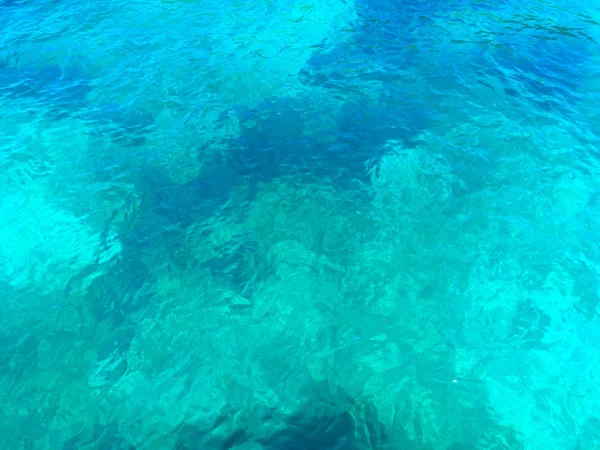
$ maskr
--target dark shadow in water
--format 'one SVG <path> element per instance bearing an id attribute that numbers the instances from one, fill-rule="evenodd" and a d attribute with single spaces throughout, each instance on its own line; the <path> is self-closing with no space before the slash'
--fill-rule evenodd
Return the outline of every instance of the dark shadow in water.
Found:
<path id="1" fill-rule="evenodd" d="M 58 3 L 62 0 L 43 0 L 39 2 L 35 0 L 0 0 L 0 8 L 4 7 L 9 8 L 14 8 L 24 6 L 26 6 L 32 3 Z"/>
<path id="2" fill-rule="evenodd" d="M 142 218 L 140 222 L 147 220 L 153 220 L 155 224 L 139 224 L 144 227 L 164 229 L 175 228 L 183 230 L 199 218 L 204 218 L 215 213 L 231 196 L 232 190 L 247 182 L 244 178 L 232 165 L 222 164 L 215 164 L 199 177 L 185 184 L 177 184 L 172 181 L 164 167 L 146 167 L 141 169 L 135 183 L 142 195 Z"/>
<path id="3" fill-rule="evenodd" d="M 241 137 L 230 142 L 232 150 L 229 162 L 242 176 L 261 181 L 270 181 L 285 174 L 286 168 L 297 170 L 299 175 L 316 168 L 316 164 L 311 164 L 311 160 L 315 153 L 315 146 L 314 137 L 305 131 L 310 119 L 311 110 L 299 100 L 271 98 L 263 101 L 253 110 L 240 111 L 241 131 Z"/>
<path id="4" fill-rule="evenodd" d="M 512 321 L 510 329 L 511 337 L 516 343 L 516 344 L 528 349 L 548 350 L 548 344 L 543 341 L 551 322 L 550 317 L 539 308 L 529 299 L 522 299 L 517 305 L 516 312 Z"/>
<path id="5" fill-rule="evenodd" d="M 327 131 L 333 139 L 329 142 L 320 142 L 314 130 L 324 113 L 317 107 L 301 100 L 280 98 L 265 100 L 253 115 L 251 128 L 243 126 L 237 149 L 231 150 L 231 163 L 235 165 L 238 172 L 248 177 L 262 181 L 269 181 L 279 177 L 294 177 L 312 182 L 332 184 L 342 189 L 359 189 L 360 183 L 368 181 L 367 161 L 379 159 L 383 153 L 382 145 L 389 139 L 399 139 L 410 145 L 411 140 L 427 126 L 427 113 L 424 107 L 413 102 L 398 100 L 398 106 L 387 106 L 378 101 L 349 100 L 331 118 L 336 127 Z"/>
<path id="6" fill-rule="evenodd" d="M 145 134 L 152 130 L 154 123 L 154 117 L 150 113 L 132 108 L 128 108 L 113 104 L 105 104 L 100 106 L 90 108 L 82 111 L 81 117 L 92 126 L 91 136 L 107 137 L 111 139 L 113 143 L 125 147 L 138 147 L 143 146 L 146 142 Z"/>
<path id="7" fill-rule="evenodd" d="M 146 289 L 150 278 L 149 271 L 145 264 L 141 261 L 142 251 L 141 247 L 137 249 L 130 247 L 124 247 L 122 255 L 112 268 L 106 273 L 92 281 L 86 296 L 87 307 L 98 321 L 107 321 L 115 326 L 118 326 L 129 320 L 131 316 L 147 307 L 154 294 Z"/>
<path id="8" fill-rule="evenodd" d="M 84 76 L 80 68 L 76 67 L 62 67 L 57 65 L 38 67 L 20 67 L 8 65 L 10 66 L 0 66 L 0 99 L 5 98 L 13 99 L 24 98 L 33 98 L 44 107 L 49 108 L 52 118 L 58 119 L 66 117 L 86 104 L 86 98 L 91 89 L 89 79 Z"/>
<path id="9" fill-rule="evenodd" d="M 127 325 L 117 329 L 101 344 L 98 350 L 94 364 L 90 368 L 88 378 L 88 384 L 91 388 L 98 389 L 105 387 L 109 387 L 120 380 L 127 372 L 128 368 L 128 362 L 126 357 L 135 335 L 136 329 L 132 325 Z"/>
<path id="10" fill-rule="evenodd" d="M 445 20 L 455 21 L 458 13 L 463 11 L 496 10 L 500 4 L 506 11 L 506 2 L 441 2 L 430 0 L 415 2 L 387 0 L 357 0 L 356 7 L 358 18 L 356 30 L 350 41 L 341 46 L 313 56 L 302 73 L 305 82 L 344 92 L 354 79 L 367 77 L 385 84 L 398 78 L 398 74 L 418 65 L 425 59 L 437 62 L 431 71 L 417 74 L 441 91 L 453 96 L 453 89 L 467 89 L 470 82 L 476 82 L 476 73 L 492 75 L 502 81 L 508 95 L 519 97 L 527 96 L 527 100 L 542 110 L 566 112 L 583 98 L 577 91 L 586 76 L 586 69 L 597 46 L 586 33 L 586 22 L 580 22 L 578 26 L 568 27 L 537 20 L 526 14 L 509 17 L 505 11 L 494 17 L 494 31 L 478 30 L 476 24 L 469 23 L 478 39 L 494 41 L 492 45 L 482 43 L 477 47 L 482 51 L 461 64 L 452 58 L 452 52 L 447 59 L 438 46 L 443 39 L 428 39 L 432 31 L 443 30 Z M 435 19 L 438 28 L 430 28 Z M 456 53 L 465 59 L 457 46 Z"/>
<path id="11" fill-rule="evenodd" d="M 411 141 L 428 123 L 426 108 L 417 102 L 386 103 L 363 101 L 347 102 L 327 118 L 334 127 L 327 130 L 334 136 L 333 142 L 322 142 L 317 139 L 316 133 L 322 130 L 323 111 L 311 100 L 273 98 L 264 101 L 255 111 L 238 110 L 242 126 L 241 136 L 229 142 L 230 149 L 226 157 L 207 166 L 199 177 L 185 184 L 177 184 L 171 181 L 165 167 L 142 167 L 130 173 L 141 199 L 141 205 L 135 219 L 120 230 L 120 238 L 125 248 L 131 248 L 134 254 L 158 250 L 169 253 L 182 247 L 186 228 L 196 221 L 223 212 L 222 208 L 235 196 L 235 211 L 240 220 L 253 200 L 258 182 L 269 182 L 279 177 L 286 177 L 313 183 L 321 183 L 356 192 L 353 197 L 357 202 L 369 199 L 368 189 L 364 189 L 364 183 L 369 183 L 368 163 L 381 157 L 384 143 L 389 139 L 399 139 L 411 146 Z M 221 257 L 204 263 L 214 275 L 225 276 L 243 292 L 255 274 L 250 265 L 253 258 L 260 259 L 259 252 L 250 243 Z M 96 302 L 99 314 L 118 314 L 108 310 L 102 302 Z M 106 287 L 98 287 L 99 291 L 107 293 L 114 288 L 109 281 Z M 137 278 L 123 275 L 130 283 Z"/>
<path id="12" fill-rule="evenodd" d="M 37 370 L 38 361 L 39 341 L 38 337 L 34 334 L 30 333 L 10 333 L 10 334 L 0 334 L 0 368 L 1 372 L 0 379 L 10 383 L 29 378 L 31 374 Z"/>
<path id="13" fill-rule="evenodd" d="M 0 0 L 0 7 L 17 7 L 28 4 L 30 0 Z"/>
<path id="14" fill-rule="evenodd" d="M 206 425 L 189 423 L 180 429 L 175 450 L 231 449 L 246 442 L 267 450 L 355 450 L 359 449 L 388 450 L 425 450 L 431 447 L 410 440 L 404 429 L 396 429 L 389 434 L 379 420 L 374 404 L 357 405 L 353 399 L 345 397 L 340 404 L 336 399 L 313 398 L 294 414 L 285 415 L 274 409 L 257 407 L 252 410 L 250 421 L 257 427 L 246 427 L 236 430 L 233 419 L 235 412 L 230 408 L 224 408 L 211 425 Z"/>
<path id="15" fill-rule="evenodd" d="M 510 87 L 521 87 L 523 92 L 528 92 L 533 95 L 532 101 L 543 110 L 557 109 L 565 112 L 563 104 L 576 105 L 582 98 L 576 91 L 585 78 L 585 68 L 590 56 L 586 41 L 576 42 L 570 37 L 570 43 L 553 41 L 539 41 L 530 46 L 520 46 L 514 45 L 496 46 L 490 53 L 489 57 L 497 66 L 491 66 L 489 61 L 480 63 L 484 70 L 497 77 L 507 86 L 509 95 L 521 96 L 520 92 Z"/>
<path id="16" fill-rule="evenodd" d="M 304 417 L 300 414 L 296 414 L 288 420 L 286 429 L 276 433 L 268 439 L 263 442 L 263 448 L 277 450 L 302 450 L 306 449 L 323 450 L 355 450 L 359 444 L 356 435 L 356 424 L 350 413 L 346 412 L 332 417 Z"/>
<path id="17" fill-rule="evenodd" d="M 258 285 L 267 278 L 270 273 L 267 270 L 267 265 L 265 253 L 265 249 L 256 241 L 246 241 L 239 245 L 230 245 L 237 242 L 234 242 L 222 247 L 220 253 L 225 256 L 211 259 L 201 264 L 210 270 L 212 276 L 225 278 L 235 287 L 238 292 L 246 297 L 250 297 Z"/>
<path id="18" fill-rule="evenodd" d="M 91 439 L 83 442 L 80 435 L 72 437 L 65 442 L 62 447 L 62 450 L 76 450 L 82 448 L 93 448 L 99 450 L 134 450 L 137 448 L 134 446 L 119 434 L 117 425 L 112 423 L 107 425 L 96 423 L 91 431 Z"/>
<path id="19" fill-rule="evenodd" d="M 248 441 L 248 436 L 246 432 L 242 430 L 235 431 L 228 435 L 213 434 L 210 427 L 203 427 L 186 423 L 179 431 L 177 440 L 173 450 L 207 450 L 211 449 L 218 450 L 228 450 Z"/>

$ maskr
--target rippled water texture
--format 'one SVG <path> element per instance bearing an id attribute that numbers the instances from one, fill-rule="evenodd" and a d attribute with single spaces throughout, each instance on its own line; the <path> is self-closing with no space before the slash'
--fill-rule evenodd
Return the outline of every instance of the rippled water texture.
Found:
<path id="1" fill-rule="evenodd" d="M 591 0 L 471 1 L 330 0 L 319 2 L 152 0 L 144 1 L 0 0 L 0 448 L 11 450 L 200 450 L 225 449 L 262 450 L 592 450 L 600 448 L 600 6 Z"/>

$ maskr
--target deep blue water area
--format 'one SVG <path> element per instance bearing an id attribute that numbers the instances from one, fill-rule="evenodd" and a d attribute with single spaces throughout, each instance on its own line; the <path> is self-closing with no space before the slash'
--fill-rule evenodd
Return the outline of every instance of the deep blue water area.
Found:
<path id="1" fill-rule="evenodd" d="M 60 117 L 69 114 L 65 110 L 75 109 L 85 105 L 86 97 L 91 90 L 89 79 L 85 77 L 77 67 L 64 67 L 57 65 L 38 67 L 33 66 L 27 67 L 18 67 L 10 65 L 0 66 L 0 96 L 8 100 L 23 99 L 31 99 L 42 111 L 49 109 L 52 115 Z M 31 109 L 31 114 L 36 114 L 35 109 Z"/>
<path id="2" fill-rule="evenodd" d="M 138 147 L 142 146 L 146 143 L 144 134 L 150 131 L 154 123 L 154 118 L 150 112 L 133 109 L 114 104 L 104 104 L 97 107 L 90 107 L 82 114 L 84 118 L 89 124 L 92 129 L 92 136 L 107 137 L 117 145 L 128 147 Z"/>

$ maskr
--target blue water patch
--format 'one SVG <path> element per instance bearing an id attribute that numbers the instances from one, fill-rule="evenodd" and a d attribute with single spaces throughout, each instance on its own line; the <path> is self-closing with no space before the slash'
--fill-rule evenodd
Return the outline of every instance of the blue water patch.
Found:
<path id="1" fill-rule="evenodd" d="M 103 104 L 99 106 L 91 106 L 81 113 L 81 118 L 92 127 L 91 137 L 107 137 L 116 144 L 126 147 L 138 147 L 143 146 L 146 142 L 145 134 L 151 131 L 154 124 L 154 118 L 151 113 L 134 108 L 121 106 L 114 104 Z"/>
<path id="2" fill-rule="evenodd" d="M 429 118 L 424 104 L 401 97 L 395 100 L 397 107 L 383 108 L 378 102 L 358 99 L 344 103 L 338 111 L 332 112 L 329 118 L 336 126 L 325 131 L 334 139 L 330 142 L 318 141 L 319 122 L 324 113 L 297 100 L 271 99 L 260 105 L 255 114 L 242 116 L 241 149 L 232 151 L 232 159 L 237 162 L 237 171 L 262 180 L 272 180 L 278 177 L 291 175 L 304 176 L 314 181 L 324 180 L 346 188 L 355 180 L 365 181 L 367 177 L 367 161 L 376 160 L 381 156 L 383 143 L 390 139 L 399 139 L 410 145 L 419 133 L 426 129 Z M 244 119 L 252 119 L 252 126 L 244 127 Z M 390 88 L 387 95 L 392 96 L 394 91 Z"/>
<path id="3" fill-rule="evenodd" d="M 582 313 L 587 320 L 592 320 L 598 317 L 598 313 L 600 304 L 600 285 L 595 271 L 588 264 L 581 262 L 576 268 L 578 275 L 575 281 L 573 292 L 576 301 L 575 308 Z"/>
<path id="4" fill-rule="evenodd" d="M 17 7 L 28 3 L 28 1 L 26 0 L 3 0 L 1 1 L 0 2 L 0 7 Z"/>
<path id="5" fill-rule="evenodd" d="M 95 279 L 91 284 L 85 299 L 86 306 L 98 322 L 106 322 L 114 326 L 119 326 L 126 322 L 134 315 L 145 310 L 150 303 L 153 293 L 147 290 L 147 285 L 150 280 L 149 269 L 140 259 L 142 252 L 136 251 L 130 247 L 125 247 L 123 258 L 110 270 L 105 274 Z"/>
<path id="6" fill-rule="evenodd" d="M 0 293 L 6 299 L 0 321 L 0 448 L 199 449 L 421 449 L 471 450 L 537 448 L 552 450 L 598 448 L 597 386 L 599 330 L 598 200 L 597 61 L 598 16 L 588 5 L 551 2 L 332 0 L 326 6 L 293 1 L 275 6 L 255 1 L 237 4 L 169 0 L 151 4 L 72 5 L 68 12 L 37 1 L 0 0 L 0 9 L 9 17 L 0 71 L 1 186 L 11 197 L 0 219 Z M 28 275 L 27 286 L 17 292 L 11 282 Z M 10 264 L 18 253 L 23 275 Z"/>
<path id="7" fill-rule="evenodd" d="M 113 423 L 106 424 L 96 423 L 92 427 L 89 439 L 83 438 L 81 433 L 70 438 L 63 444 L 62 450 L 75 450 L 85 446 L 93 445 L 93 447 L 99 450 L 134 450 L 136 446 L 134 446 L 122 436 L 120 435 L 117 424 Z"/>
<path id="8" fill-rule="evenodd" d="M 303 417 L 299 414 L 290 418 L 288 426 L 283 430 L 268 439 L 264 442 L 264 448 L 272 450 L 278 449 L 299 450 L 310 448 L 317 450 L 326 450 L 330 449 L 349 450 L 357 448 L 360 443 L 356 435 L 356 424 L 352 416 L 348 411 L 329 417 Z"/>
<path id="9" fill-rule="evenodd" d="M 3 332 L 0 336 L 0 365 L 6 369 L 2 376 L 12 379 L 16 379 L 28 376 L 36 370 L 38 364 L 39 344 L 39 337 L 32 333 L 18 333 L 14 329 L 11 333 Z"/>
<path id="10" fill-rule="evenodd" d="M 528 92 L 534 95 L 537 104 L 545 109 L 554 107 L 560 108 L 562 103 L 573 105 L 582 98 L 576 92 L 584 77 L 586 64 L 590 55 L 584 44 L 565 45 L 542 41 L 531 43 L 531 47 L 519 46 L 508 47 L 500 46 L 490 53 L 499 71 L 490 68 L 490 72 L 500 77 L 513 95 L 518 95 L 515 87 L 519 86 L 524 91 L 521 96 Z"/>
<path id="11" fill-rule="evenodd" d="M 514 337 L 519 343 L 527 348 L 547 349 L 547 345 L 543 343 L 543 338 L 546 333 L 551 322 L 550 317 L 538 308 L 532 305 L 531 301 L 523 300 L 519 305 L 516 312 L 515 317 L 511 325 L 511 331 Z"/>
<path id="12" fill-rule="evenodd" d="M 99 387 L 106 383 L 113 383 L 117 381 L 124 375 L 127 370 L 127 361 L 126 356 L 136 332 L 135 328 L 131 326 L 126 326 L 122 328 L 117 328 L 100 346 L 98 350 L 96 360 L 90 371 L 89 383 L 95 387 Z"/>
<path id="13" fill-rule="evenodd" d="M 421 98 L 415 96 L 408 90 L 395 86 L 383 87 L 378 101 L 363 101 L 349 102 L 343 106 L 339 123 L 339 132 L 344 138 L 359 143 L 358 147 L 367 146 L 372 149 L 362 156 L 367 158 L 378 157 L 377 153 L 384 143 L 390 140 L 400 140 L 408 147 L 413 146 L 419 135 L 430 127 L 434 119 L 434 113 Z"/>
<path id="14" fill-rule="evenodd" d="M 152 216 L 159 218 L 158 223 L 167 228 L 175 226 L 183 229 L 198 219 L 215 213 L 230 197 L 232 189 L 244 183 L 244 179 L 235 166 L 229 163 L 215 163 L 193 180 L 183 184 L 174 183 L 169 177 L 164 167 L 145 167 L 141 171 L 135 182 L 143 196 L 142 212 L 150 223 L 155 220 Z"/>
<path id="15" fill-rule="evenodd" d="M 259 287 L 272 274 L 267 263 L 266 252 L 264 245 L 257 241 L 247 240 L 240 244 L 234 241 L 215 249 L 215 252 L 223 256 L 211 258 L 202 263 L 202 267 L 208 268 L 214 277 L 222 278 L 228 281 L 237 293 L 245 297 L 251 298 L 254 292 L 255 288 Z"/>
<path id="16" fill-rule="evenodd" d="M 234 153 L 234 157 L 239 163 L 235 168 L 243 174 L 263 180 L 271 180 L 281 175 L 288 163 L 292 165 L 302 165 L 303 155 L 310 154 L 311 138 L 306 132 L 307 111 L 299 101 L 291 99 L 266 99 L 252 112 L 247 112 L 242 115 L 240 142 L 242 148 L 240 153 Z M 252 121 L 252 125 L 248 126 L 243 125 L 247 121 Z"/>
<path id="17" fill-rule="evenodd" d="M 32 4 L 47 3 L 53 4 L 61 2 L 63 0 L 41 0 L 43 1 L 35 0 L 0 0 L 0 8 L 11 8 L 26 7 Z"/>
<path id="18" fill-rule="evenodd" d="M 368 401 L 364 406 L 350 397 L 344 398 L 347 394 L 340 388 L 341 393 L 336 391 L 333 399 L 314 398 L 304 404 L 294 413 L 287 417 L 276 410 L 257 406 L 252 409 L 252 418 L 261 424 L 259 435 L 252 434 L 241 428 L 229 433 L 223 433 L 219 428 L 230 420 L 235 411 L 234 407 L 224 407 L 212 423 L 186 423 L 178 432 L 177 449 L 188 450 L 199 448 L 232 448 L 236 446 L 251 445 L 270 450 L 301 450 L 305 449 L 326 450 L 351 450 L 365 446 L 372 446 L 366 448 L 400 448 L 408 450 L 422 448 L 418 442 L 413 442 L 404 430 L 394 430 L 391 435 L 380 422 L 375 406 Z M 358 417 L 358 410 L 364 411 L 364 416 Z"/>
<path id="19" fill-rule="evenodd" d="M 424 44 L 420 39 L 435 39 L 435 37 L 408 32 L 435 24 L 436 10 L 443 15 L 451 12 L 472 14 L 476 11 L 496 10 L 506 34 L 485 29 L 469 38 L 471 43 L 480 42 L 479 47 L 484 50 L 470 61 L 457 62 L 455 57 L 444 58 L 443 52 L 439 52 L 436 63 L 450 69 L 438 77 L 438 73 L 423 73 L 422 77 L 437 81 L 439 88 L 449 90 L 454 83 L 460 89 L 458 75 L 463 79 L 472 71 L 483 71 L 500 79 L 505 86 L 507 94 L 528 100 L 546 111 L 554 109 L 565 112 L 581 99 L 577 90 L 585 75 L 595 44 L 583 27 L 576 28 L 546 21 L 532 21 L 528 15 L 510 15 L 510 9 L 499 10 L 498 5 L 469 2 L 454 2 L 441 6 L 434 2 L 405 3 L 374 0 L 358 2 L 361 32 L 346 52 L 369 57 L 371 63 L 375 60 L 391 69 L 377 79 L 393 76 L 393 67 L 405 67 L 411 63 L 418 64 L 423 57 L 420 49 Z M 453 40 L 453 29 L 437 38 L 442 42 L 447 39 Z M 434 33 L 440 27 L 430 28 Z M 455 40 L 460 44 L 463 40 Z M 344 50 L 336 50 L 343 54 Z"/>
<path id="20" fill-rule="evenodd" d="M 85 105 L 87 96 L 91 91 L 90 79 L 77 67 L 55 65 L 39 67 L 22 67 L 10 65 L 0 66 L 0 98 L 4 98 L 9 100 L 23 98 L 31 99 L 43 109 L 47 108 L 52 118 L 62 118 L 70 115 L 76 110 Z"/>

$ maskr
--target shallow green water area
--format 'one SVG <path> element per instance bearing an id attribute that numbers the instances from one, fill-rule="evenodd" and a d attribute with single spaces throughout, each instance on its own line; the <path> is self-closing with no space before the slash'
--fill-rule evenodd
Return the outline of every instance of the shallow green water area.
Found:
<path id="1" fill-rule="evenodd" d="M 477 450 L 498 449 L 591 450 L 600 448 L 600 283 L 600 9 L 592 2 L 408 2 L 388 0 L 252 2 L 174 0 L 74 2 L 0 0 L 0 363 L 0 447 L 8 449 L 288 450 L 321 449 Z"/>

